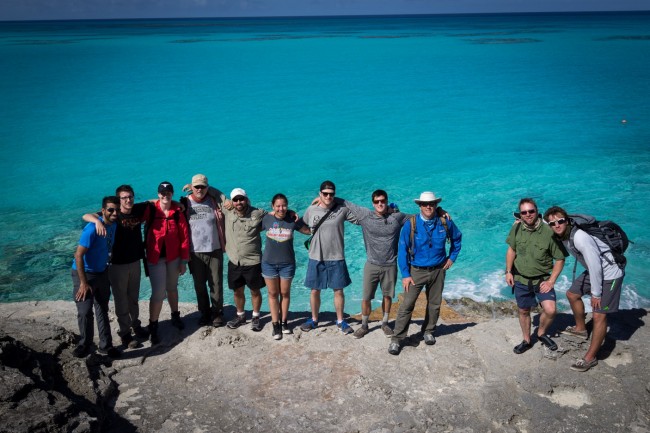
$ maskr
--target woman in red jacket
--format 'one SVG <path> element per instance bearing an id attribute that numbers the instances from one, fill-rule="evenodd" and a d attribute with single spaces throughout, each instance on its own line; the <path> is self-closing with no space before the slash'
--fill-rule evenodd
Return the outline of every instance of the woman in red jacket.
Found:
<path id="1" fill-rule="evenodd" d="M 171 323 L 180 330 L 184 329 L 178 306 L 178 277 L 186 272 L 186 266 L 189 259 L 189 246 L 188 225 L 184 214 L 178 206 L 172 202 L 173 190 L 172 184 L 168 182 L 162 182 L 158 187 L 158 194 L 159 200 L 154 203 L 152 210 L 153 214 L 146 232 L 146 249 L 147 263 L 152 291 L 150 301 L 150 321 L 149 328 L 152 345 L 159 343 L 158 330 L 158 320 L 165 297 L 167 297 L 171 311 Z"/>

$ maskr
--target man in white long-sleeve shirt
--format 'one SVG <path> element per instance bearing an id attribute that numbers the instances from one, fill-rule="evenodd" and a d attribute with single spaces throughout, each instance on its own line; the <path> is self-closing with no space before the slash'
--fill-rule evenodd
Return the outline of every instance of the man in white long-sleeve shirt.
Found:
<path id="1" fill-rule="evenodd" d="M 591 304 L 593 312 L 593 326 L 591 343 L 585 356 L 574 363 L 571 368 L 577 371 L 586 371 L 597 364 L 597 354 L 605 338 L 607 329 L 607 314 L 618 311 L 622 281 L 624 277 L 624 267 L 619 266 L 615 261 L 609 247 L 602 241 L 577 228 L 572 226 L 567 213 L 564 209 L 554 206 L 545 212 L 544 218 L 570 254 L 575 257 L 586 270 L 573 282 L 571 287 L 566 294 L 571 306 L 576 325 L 567 328 L 562 333 L 588 339 L 585 323 L 584 304 L 581 296 L 591 295 Z M 575 231 L 572 238 L 571 231 Z"/>

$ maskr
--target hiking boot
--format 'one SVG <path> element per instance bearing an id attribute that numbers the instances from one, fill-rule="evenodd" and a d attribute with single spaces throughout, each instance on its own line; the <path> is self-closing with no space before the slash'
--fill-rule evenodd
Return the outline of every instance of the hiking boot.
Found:
<path id="1" fill-rule="evenodd" d="M 565 329 L 565 330 L 561 331 L 561 333 L 567 335 L 580 338 L 586 340 L 588 339 L 588 333 L 586 329 L 583 331 L 578 331 L 575 326 L 570 326 Z"/>
<path id="2" fill-rule="evenodd" d="M 149 326 L 148 326 L 150 337 L 151 345 L 156 345 L 160 343 L 160 340 L 158 336 L 158 321 L 154 321 L 156 322 L 150 322 Z"/>
<path id="3" fill-rule="evenodd" d="M 272 323 L 272 337 L 276 340 L 281 340 L 282 338 L 282 331 L 281 326 L 279 322 L 274 322 L 276 323 Z"/>
<path id="4" fill-rule="evenodd" d="M 201 327 L 207 326 L 211 324 L 211 321 L 209 316 L 205 315 L 201 315 L 201 316 L 198 321 L 198 326 Z"/>
<path id="5" fill-rule="evenodd" d="M 394 334 L 393 328 L 392 330 L 387 323 L 383 323 L 381 328 L 385 336 L 389 338 L 393 336 Z"/>
<path id="6" fill-rule="evenodd" d="M 282 333 L 285 334 L 293 334 L 293 332 L 286 321 L 283 321 L 281 324 Z"/>
<path id="7" fill-rule="evenodd" d="M 176 311 L 171 313 L 171 324 L 179 330 L 182 331 L 185 327 L 185 326 L 180 316 L 180 311 Z"/>
<path id="8" fill-rule="evenodd" d="M 370 330 L 366 327 L 362 327 L 364 326 L 360 327 L 355 331 L 354 330 L 353 336 L 358 339 L 363 338 L 369 331 Z"/>
<path id="9" fill-rule="evenodd" d="M 104 349 L 98 349 L 98 352 L 103 355 L 107 355 L 109 357 L 113 359 L 120 358 L 122 355 L 120 351 L 114 347 L 112 346 L 111 346 Z"/>
<path id="10" fill-rule="evenodd" d="M 218 328 L 224 326 L 224 324 L 223 315 L 221 314 L 217 314 L 212 321 L 212 326 L 216 328 Z"/>
<path id="11" fill-rule="evenodd" d="M 231 329 L 236 329 L 240 326 L 245 324 L 246 322 L 245 314 L 239 315 L 238 313 L 235 318 L 228 322 L 227 323 L 227 327 Z"/>
<path id="12" fill-rule="evenodd" d="M 260 332 L 262 329 L 262 327 L 260 321 L 260 317 L 258 316 L 253 316 L 251 322 L 251 327 L 252 331 L 256 332 Z"/>
<path id="13" fill-rule="evenodd" d="M 400 344 L 396 342 L 391 342 L 389 345 L 388 352 L 389 354 L 394 355 L 399 355 L 399 354 L 401 350 Z"/>
<path id="14" fill-rule="evenodd" d="M 138 325 L 133 327 L 132 329 L 134 334 L 136 338 L 141 339 L 148 339 L 149 335 L 149 331 L 145 328 L 138 324 Z"/>
<path id="15" fill-rule="evenodd" d="M 350 334 L 354 332 L 353 328 L 345 321 L 341 321 L 343 322 L 337 324 L 338 329 L 345 335 Z"/>
<path id="16" fill-rule="evenodd" d="M 310 318 L 304 323 L 300 326 L 300 329 L 304 332 L 308 332 L 313 329 L 316 329 L 318 325 L 318 322 L 313 320 L 313 318 Z"/>
<path id="17" fill-rule="evenodd" d="M 436 339 L 434 335 L 430 332 L 425 332 L 423 335 L 423 339 L 426 345 L 433 345 L 436 343 Z"/>
<path id="18" fill-rule="evenodd" d="M 575 371 L 584 372 L 597 365 L 598 363 L 597 359 L 595 358 L 591 361 L 587 361 L 583 358 L 577 360 L 572 364 L 570 368 Z"/>
<path id="19" fill-rule="evenodd" d="M 130 333 L 121 337 L 121 341 L 122 345 L 126 348 L 133 349 L 138 347 L 139 343 L 133 337 Z"/>
<path id="20" fill-rule="evenodd" d="M 77 358 L 84 358 L 88 355 L 89 351 L 89 347 L 84 345 L 79 345 L 73 350 L 72 355 Z"/>

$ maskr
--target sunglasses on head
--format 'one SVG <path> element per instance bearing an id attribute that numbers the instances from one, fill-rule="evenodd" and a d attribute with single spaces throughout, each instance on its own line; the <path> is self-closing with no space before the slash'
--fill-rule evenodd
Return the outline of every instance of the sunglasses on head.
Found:
<path id="1" fill-rule="evenodd" d="M 533 209 L 531 210 L 521 210 L 520 213 L 522 215 L 528 215 L 528 214 L 532 215 L 536 213 L 537 211 Z"/>
<path id="2" fill-rule="evenodd" d="M 547 224 L 551 227 L 553 227 L 557 225 L 561 225 L 566 223 L 568 219 L 564 218 L 560 218 L 560 219 L 553 221 L 551 221 Z"/>

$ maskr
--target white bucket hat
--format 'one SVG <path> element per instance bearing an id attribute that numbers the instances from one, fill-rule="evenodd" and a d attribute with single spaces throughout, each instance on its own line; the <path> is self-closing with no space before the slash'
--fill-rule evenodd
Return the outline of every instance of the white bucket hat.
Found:
<path id="1" fill-rule="evenodd" d="M 428 203 L 433 202 L 436 204 L 440 203 L 442 200 L 442 198 L 436 198 L 435 194 L 434 193 L 429 191 L 424 191 L 426 192 L 422 192 L 419 198 L 414 200 L 416 204 L 420 205 L 422 203 Z"/>

